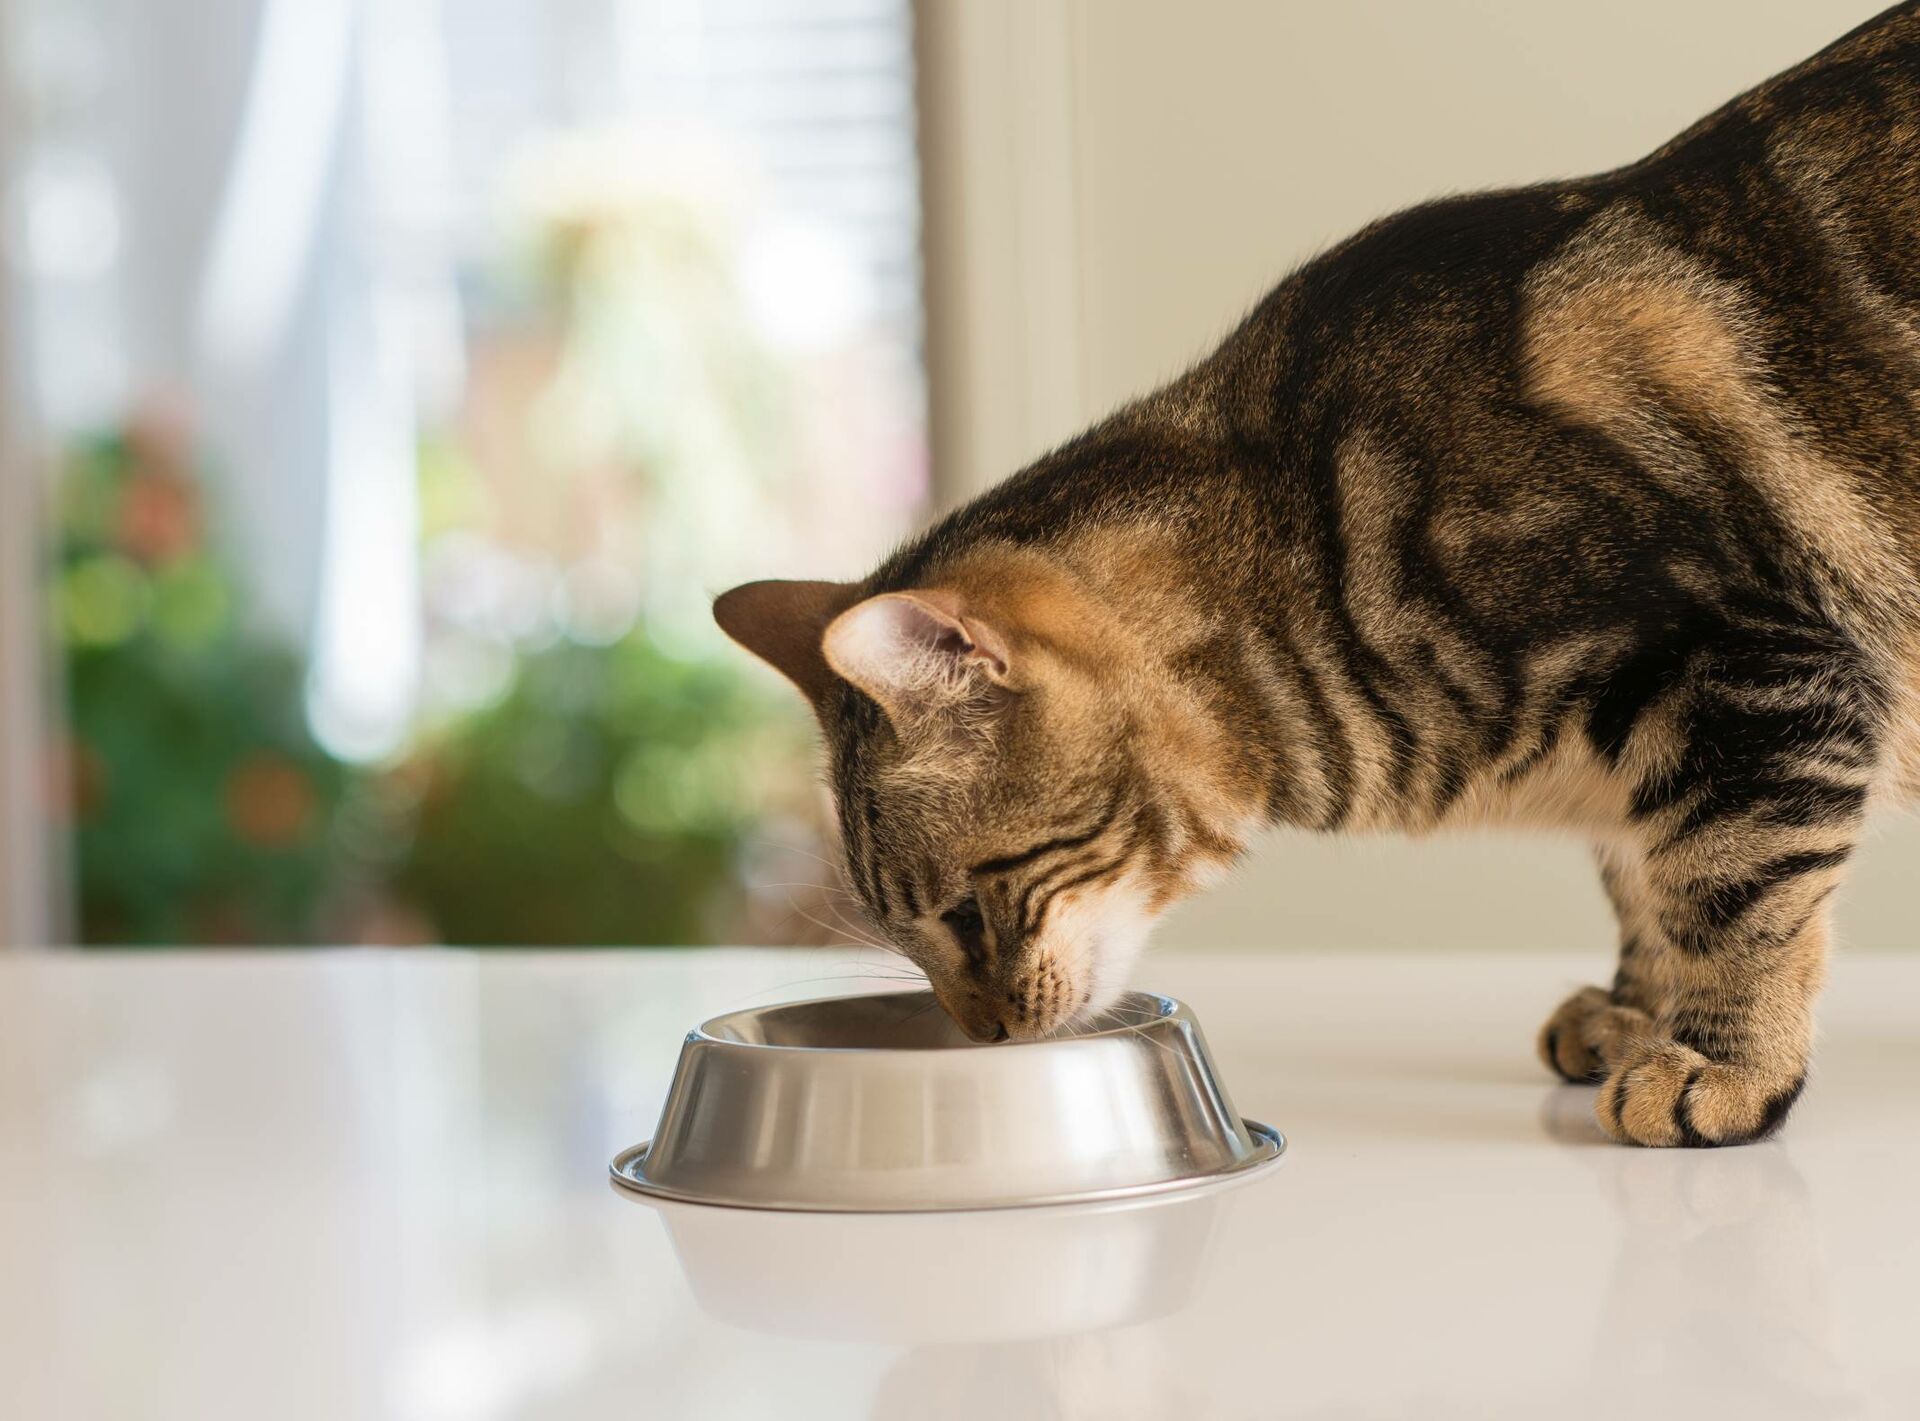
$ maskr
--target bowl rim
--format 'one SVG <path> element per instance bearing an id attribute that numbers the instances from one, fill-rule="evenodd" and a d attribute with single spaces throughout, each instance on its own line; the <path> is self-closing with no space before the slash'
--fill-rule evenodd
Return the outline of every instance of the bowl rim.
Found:
<path id="1" fill-rule="evenodd" d="M 1150 1021 L 1118 1024 L 1097 1030 L 1028 1040 L 991 1043 L 968 1042 L 942 1046 L 911 1047 L 828 1046 L 741 1040 L 716 1033 L 728 1021 L 829 1002 L 880 1000 L 919 996 L 935 996 L 930 987 L 839 996 L 823 996 L 730 1010 L 709 1018 L 687 1032 L 686 1042 L 703 1042 L 722 1048 L 813 1055 L 907 1056 L 917 1058 L 985 1049 L 999 1051 L 1044 1047 L 1064 1047 L 1131 1034 L 1137 1035 L 1176 1021 L 1198 1026 L 1197 1020 L 1183 1001 L 1160 993 L 1136 989 L 1126 990 L 1105 1010 L 1109 1011 L 1129 1000 L 1151 1001 L 1162 1008 Z"/>
<path id="2" fill-rule="evenodd" d="M 676 1189 L 647 1179 L 644 1168 L 651 1142 L 650 1138 L 615 1154 L 608 1167 L 612 1184 L 629 1193 L 696 1206 L 786 1213 L 879 1215 L 965 1213 L 1015 1209 L 1052 1208 L 1133 1200 L 1183 1192 L 1196 1193 L 1243 1182 L 1286 1160 L 1289 1141 L 1279 1130 L 1247 1116 L 1240 1120 L 1255 1147 L 1248 1155 L 1220 1169 L 1133 1184 L 968 1202 L 866 1202 L 770 1200 L 718 1196 Z"/>

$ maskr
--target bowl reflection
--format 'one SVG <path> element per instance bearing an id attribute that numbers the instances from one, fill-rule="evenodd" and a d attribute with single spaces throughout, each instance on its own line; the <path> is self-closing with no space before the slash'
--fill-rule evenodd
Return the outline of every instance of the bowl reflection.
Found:
<path id="1" fill-rule="evenodd" d="M 755 1331 L 804 1339 L 896 1344 L 997 1342 L 1060 1336 L 1134 1324 L 1177 1312 L 1189 1302 L 1207 1268 L 1219 1224 L 1237 1190 L 1217 1190 L 1121 1203 L 934 1215 L 851 1215 L 755 1211 L 630 1198 L 658 1212 L 698 1305 L 716 1320 Z"/>

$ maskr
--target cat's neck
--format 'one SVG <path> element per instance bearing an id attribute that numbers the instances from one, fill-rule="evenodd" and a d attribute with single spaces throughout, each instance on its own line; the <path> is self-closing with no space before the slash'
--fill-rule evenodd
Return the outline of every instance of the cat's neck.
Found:
<path id="1" fill-rule="evenodd" d="M 1136 738 L 1193 788 L 1209 833 L 1240 839 L 1264 824 L 1356 827 L 1386 820 L 1387 800 L 1359 808 L 1329 699 L 1301 655 L 1321 637 L 1319 595 L 1278 442 L 1215 397 L 1232 386 L 1214 359 L 1124 409 L 942 521 L 875 573 L 870 592 L 949 586 L 1072 669 L 1127 700 Z"/>
<path id="2" fill-rule="evenodd" d="M 1179 785 L 1190 833 L 1209 841 L 1216 854 L 1231 854 L 1259 830 L 1275 823 L 1311 827 L 1328 819 L 1340 788 L 1323 756 L 1325 732 L 1312 697 L 1301 695 L 1298 667 L 1291 663 L 1293 635 L 1280 618 L 1250 618 L 1217 558 L 1210 566 L 1205 541 L 1149 519 L 1083 523 L 1043 547 L 986 540 L 939 569 L 934 581 L 960 589 L 970 603 L 1015 631 L 1024 651 L 1051 657 L 1068 673 L 1124 706 L 1129 753 L 1154 764 L 1156 783 Z"/>

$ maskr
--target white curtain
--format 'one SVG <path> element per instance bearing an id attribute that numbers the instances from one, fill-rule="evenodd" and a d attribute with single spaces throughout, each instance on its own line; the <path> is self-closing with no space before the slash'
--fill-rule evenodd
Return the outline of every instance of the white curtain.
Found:
<path id="1" fill-rule="evenodd" d="M 446 98 L 435 0 L 125 0 L 107 28 L 113 72 L 128 80 L 112 94 L 112 165 L 124 208 L 121 266 L 127 398 L 178 397 L 192 413 L 215 477 L 228 545 L 243 562 L 250 613 L 259 629 L 310 652 L 310 709 L 316 730 L 339 753 L 374 757 L 398 745 L 412 712 L 419 662 L 414 443 L 422 403 L 447 399 L 458 367 L 458 319 L 447 249 Z"/>

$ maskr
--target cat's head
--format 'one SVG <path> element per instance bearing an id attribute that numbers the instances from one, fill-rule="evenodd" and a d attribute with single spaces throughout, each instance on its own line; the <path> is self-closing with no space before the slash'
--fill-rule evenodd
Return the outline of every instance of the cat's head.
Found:
<path id="1" fill-rule="evenodd" d="M 783 672 L 809 697 L 825 733 L 850 885 L 884 935 L 925 972 L 945 1008 L 975 1040 L 1027 1039 L 1103 1009 L 1122 991 L 1154 917 L 1235 857 L 1241 816 L 1224 803 L 1195 764 L 1217 731 L 1156 676 L 1127 617 L 1054 570 L 1004 558 L 899 590 L 876 591 L 868 584 L 760 582 L 733 589 L 715 602 L 715 617 L 728 634 Z"/>

